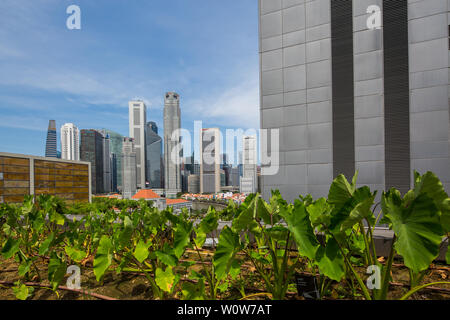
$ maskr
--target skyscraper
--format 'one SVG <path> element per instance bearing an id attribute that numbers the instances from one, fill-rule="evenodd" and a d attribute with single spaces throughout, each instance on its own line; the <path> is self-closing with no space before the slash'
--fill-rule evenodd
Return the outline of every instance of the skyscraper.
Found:
<path id="1" fill-rule="evenodd" d="M 61 128 L 61 158 L 64 160 L 71 160 L 78 161 L 80 160 L 79 129 L 72 123 L 65 123 Z"/>
<path id="2" fill-rule="evenodd" d="M 104 132 L 100 132 L 102 133 L 103 149 L 103 177 L 104 189 L 104 193 L 110 193 L 112 190 L 112 171 L 111 169 L 112 165 L 112 161 L 110 149 L 110 139 L 109 134 L 108 134 Z"/>
<path id="3" fill-rule="evenodd" d="M 243 151 L 242 156 L 243 164 L 243 175 L 241 179 L 240 186 L 240 191 L 243 193 L 255 193 L 257 190 L 257 149 L 256 136 L 243 136 Z"/>
<path id="4" fill-rule="evenodd" d="M 136 193 L 136 189 L 137 184 L 136 179 L 136 171 L 137 173 L 136 164 L 136 154 L 134 146 L 134 139 L 126 137 L 123 138 L 122 163 L 123 190 L 123 199 L 131 199 Z"/>
<path id="5" fill-rule="evenodd" d="M 45 157 L 48 157 L 57 158 L 57 139 L 56 124 L 55 120 L 49 120 L 48 130 L 47 134 L 46 143 Z"/>
<path id="6" fill-rule="evenodd" d="M 103 136 L 99 131 L 91 129 L 87 130 L 83 129 L 81 132 L 81 145 L 80 149 L 81 155 L 81 161 L 91 162 L 91 176 L 92 192 L 95 194 L 100 194 L 105 192 L 104 179 L 104 140 Z"/>
<path id="7" fill-rule="evenodd" d="M 211 128 L 207 129 L 202 129 L 200 136 L 200 193 L 216 193 L 220 192 L 221 186 L 220 167 L 221 163 L 220 150 L 220 132 L 218 128 Z"/>
<path id="8" fill-rule="evenodd" d="M 166 194 L 167 197 L 173 197 L 176 193 L 181 192 L 181 169 L 180 167 L 181 163 L 180 159 L 182 155 L 179 155 L 172 157 L 172 153 L 177 144 L 180 143 L 180 138 L 177 130 L 180 129 L 181 118 L 180 103 L 180 96 L 176 93 L 172 92 L 168 92 L 165 97 L 164 112 L 164 174 Z M 175 135 L 173 138 L 172 135 L 175 131 Z"/>
<path id="9" fill-rule="evenodd" d="M 261 123 L 263 129 L 280 129 L 279 168 L 277 175 L 263 175 L 266 165 L 262 164 L 262 194 L 268 199 L 272 189 L 278 189 L 289 202 L 301 195 L 310 194 L 315 198 L 327 196 L 330 184 L 337 175 L 344 174 L 350 179 L 358 169 L 358 186 L 365 185 L 380 191 L 394 187 L 404 194 L 413 186 L 413 169 L 423 173 L 433 171 L 441 180 L 447 192 L 450 192 L 449 107 L 449 27 L 448 4 L 446 0 L 398 1 L 393 0 L 365 1 L 322 0 L 301 1 L 259 0 L 260 33 Z M 373 25 L 372 18 L 377 11 L 367 10 L 372 3 L 378 10 L 380 25 Z M 268 153 L 279 152 L 269 148 Z"/>
<path id="10" fill-rule="evenodd" d="M 146 126 L 146 182 L 148 183 L 147 188 L 162 188 L 161 181 L 161 176 L 162 170 L 161 166 L 162 148 L 162 138 L 158 134 L 158 128 L 155 122 L 148 122 Z"/>
<path id="11" fill-rule="evenodd" d="M 117 170 L 112 170 L 113 189 L 112 191 L 116 191 L 116 189 L 122 190 L 122 153 L 123 139 L 124 137 L 120 134 L 116 132 L 107 129 L 103 129 L 100 131 L 104 134 L 108 134 L 110 138 L 110 150 L 112 157 L 112 168 Z"/>
<path id="12" fill-rule="evenodd" d="M 137 171 L 136 175 L 137 187 L 139 189 L 145 189 L 146 173 L 145 171 L 146 167 L 146 154 L 145 150 L 146 144 L 145 140 L 146 114 L 146 104 L 142 101 L 137 100 L 135 101 L 129 101 L 129 136 L 134 139 L 134 146 L 136 154 L 136 163 Z"/>

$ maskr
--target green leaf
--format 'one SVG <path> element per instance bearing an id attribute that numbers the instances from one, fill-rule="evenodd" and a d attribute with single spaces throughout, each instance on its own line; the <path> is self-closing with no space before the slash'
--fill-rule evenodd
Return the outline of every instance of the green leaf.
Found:
<path id="1" fill-rule="evenodd" d="M 283 226 L 279 225 L 275 226 L 274 227 L 265 229 L 265 231 L 269 237 L 273 240 L 278 241 L 285 241 L 289 232 L 289 229 Z"/>
<path id="2" fill-rule="evenodd" d="M 319 244 L 314 233 L 309 216 L 306 210 L 305 206 L 300 200 L 296 199 L 294 203 L 294 208 L 291 206 L 285 209 L 280 211 L 280 215 L 284 218 L 296 242 L 298 251 L 300 255 L 308 257 L 310 259 L 314 259 Z"/>
<path id="3" fill-rule="evenodd" d="M 359 203 L 351 210 L 349 215 L 341 224 L 340 231 L 342 232 L 348 229 L 351 229 L 354 225 L 359 223 L 360 222 L 364 219 L 370 219 L 373 214 L 371 210 L 371 208 L 374 203 L 374 196 L 372 196 Z"/>
<path id="4" fill-rule="evenodd" d="M 425 194 L 433 200 L 438 208 L 441 209 L 442 204 L 448 197 L 448 196 L 440 180 L 434 173 L 430 172 L 425 173 L 423 176 L 419 176 L 417 172 L 415 172 L 415 185 L 414 192 L 416 197 L 421 194 Z"/>
<path id="5" fill-rule="evenodd" d="M 123 223 L 123 229 L 120 235 L 119 240 L 120 245 L 123 247 L 129 244 L 133 231 L 133 225 L 131 219 L 127 216 L 125 216 Z"/>
<path id="6" fill-rule="evenodd" d="M 184 252 L 186 247 L 190 244 L 190 236 L 192 232 L 193 228 L 193 224 L 192 222 L 188 222 L 180 221 L 182 222 L 178 223 L 175 229 L 174 242 L 174 252 L 176 257 L 179 258 L 183 255 Z"/>
<path id="7" fill-rule="evenodd" d="M 441 223 L 446 233 L 450 233 L 450 198 L 447 198 L 443 203 L 441 214 Z"/>
<path id="8" fill-rule="evenodd" d="M 32 260 L 23 260 L 18 269 L 18 272 L 19 276 L 23 277 L 24 276 L 28 273 L 32 265 Z"/>
<path id="9" fill-rule="evenodd" d="M 345 267 L 344 258 L 341 253 L 338 246 L 337 242 L 333 238 L 329 238 L 326 244 L 326 247 L 320 246 L 317 251 L 315 259 L 321 273 L 333 280 L 340 281 L 344 277 L 345 273 Z"/>
<path id="10" fill-rule="evenodd" d="M 216 279 L 220 280 L 224 279 L 227 275 L 233 262 L 236 253 L 241 249 L 239 234 L 234 232 L 226 225 L 222 230 L 219 237 L 219 241 L 218 245 L 213 257 L 213 264 L 215 268 Z"/>
<path id="11" fill-rule="evenodd" d="M 174 283 L 175 277 L 175 275 L 174 275 L 171 267 L 167 267 L 165 271 L 164 272 L 161 268 L 157 268 L 155 274 L 156 277 L 155 280 L 159 288 L 166 292 L 171 292 Z"/>
<path id="12" fill-rule="evenodd" d="M 58 287 L 60 283 L 63 279 L 66 273 L 67 269 L 67 265 L 57 257 L 55 253 L 52 253 L 51 258 L 49 262 L 48 269 L 48 278 L 52 286 L 52 289 L 55 291 Z"/>
<path id="13" fill-rule="evenodd" d="M 149 255 L 149 251 L 150 243 L 146 243 L 141 239 L 136 246 L 136 247 L 133 254 L 136 259 L 141 263 L 147 259 Z"/>
<path id="14" fill-rule="evenodd" d="M 4 246 L 3 247 L 1 252 L 3 256 L 5 259 L 9 259 L 15 255 L 18 251 L 19 250 L 20 240 L 17 240 L 12 238 L 8 238 L 8 239 Z"/>
<path id="15" fill-rule="evenodd" d="M 203 278 L 200 278 L 198 282 L 196 284 L 188 282 L 184 282 L 182 286 L 182 291 L 183 299 L 186 300 L 203 300 L 204 298 L 205 287 Z"/>
<path id="16" fill-rule="evenodd" d="M 338 209 L 344 205 L 352 196 L 356 189 L 356 179 L 359 173 L 355 173 L 355 176 L 353 177 L 352 184 L 348 182 L 344 175 L 340 175 L 335 179 L 333 181 L 330 187 L 328 198 L 328 202 L 333 205 L 335 205 Z"/>
<path id="17" fill-rule="evenodd" d="M 74 261 L 78 263 L 82 261 L 86 256 L 86 252 L 82 250 L 80 250 L 74 247 L 66 245 L 65 247 L 65 251 L 68 256 Z"/>
<path id="18" fill-rule="evenodd" d="M 167 253 L 160 251 L 156 251 L 155 253 L 159 260 L 168 266 L 173 267 L 177 266 L 178 259 L 172 254 Z"/>
<path id="19" fill-rule="evenodd" d="M 194 239 L 194 242 L 197 248 L 202 248 L 206 240 L 206 233 L 202 232 L 202 231 L 197 229 L 195 232 L 196 236 Z"/>
<path id="20" fill-rule="evenodd" d="M 198 225 L 197 228 L 200 232 L 207 234 L 218 229 L 218 216 L 214 208 L 210 207 L 208 214 L 204 217 Z"/>
<path id="21" fill-rule="evenodd" d="M 25 285 L 19 282 L 15 282 L 16 286 L 15 286 L 12 288 L 15 295 L 17 299 L 21 300 L 25 300 L 29 297 L 30 297 L 32 293 L 34 290 L 34 288 L 25 286 Z"/>
<path id="22" fill-rule="evenodd" d="M 321 198 L 309 205 L 308 204 L 307 211 L 309 213 L 309 217 L 313 226 L 318 226 L 323 224 L 323 225 L 327 226 L 331 223 L 331 218 L 330 214 L 332 210 L 332 207 L 330 206 L 325 198 Z"/>
<path id="23" fill-rule="evenodd" d="M 268 205 L 260 196 L 259 198 L 258 196 L 256 206 L 257 204 L 257 210 L 256 215 L 263 220 L 264 223 L 268 225 L 272 225 L 276 223 L 278 221 L 272 221 L 271 216 L 271 212 L 270 214 L 271 209 L 270 205 Z"/>
<path id="24" fill-rule="evenodd" d="M 55 236 L 53 232 L 48 236 L 48 238 L 47 239 L 43 241 L 39 249 L 39 255 L 43 256 L 44 255 L 49 251 L 49 247 L 50 247 L 53 241 Z"/>
<path id="25" fill-rule="evenodd" d="M 97 281 L 100 281 L 106 271 L 112 263 L 113 247 L 111 240 L 105 235 L 103 235 L 100 240 L 96 255 L 94 259 L 94 273 L 96 277 Z"/>
<path id="26" fill-rule="evenodd" d="M 256 215 L 256 197 L 254 197 L 247 207 L 242 207 L 244 208 L 237 217 L 235 217 L 232 223 L 232 227 L 234 231 L 238 232 L 244 230 L 250 230 L 254 229 L 257 225 L 257 222 L 255 221 Z"/>
<path id="27" fill-rule="evenodd" d="M 397 239 L 395 246 L 396 251 L 404 258 L 404 262 L 406 266 L 416 273 L 420 272 L 428 268 L 432 261 L 438 256 L 443 234 L 437 207 L 431 198 L 424 194 L 419 195 L 408 208 L 402 207 L 399 192 L 395 190 L 392 190 L 382 196 L 382 205 L 384 213 L 392 223 L 392 227 Z"/>

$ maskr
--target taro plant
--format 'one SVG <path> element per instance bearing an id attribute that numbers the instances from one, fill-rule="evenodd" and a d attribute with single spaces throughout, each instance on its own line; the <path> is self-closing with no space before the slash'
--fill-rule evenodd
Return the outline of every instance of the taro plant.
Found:
<path id="1" fill-rule="evenodd" d="M 214 207 L 210 207 L 206 215 L 194 229 L 195 237 L 193 240 L 194 247 L 202 266 L 201 272 L 191 271 L 191 279 L 197 283 L 188 282 L 184 282 L 182 288 L 183 298 L 188 300 L 197 299 L 203 299 L 216 300 L 219 294 L 227 291 L 232 280 L 236 279 L 240 272 L 241 262 L 237 257 L 238 252 L 242 250 L 242 244 L 238 233 L 234 232 L 231 228 L 225 226 L 220 233 L 218 244 L 213 256 L 212 263 L 207 263 L 203 258 L 200 251 L 206 240 L 206 236 L 217 229 L 219 216 Z"/>
<path id="2" fill-rule="evenodd" d="M 284 298 L 290 284 L 290 281 L 299 263 L 298 257 L 291 259 L 290 250 L 293 242 L 292 231 L 282 223 L 282 218 L 291 217 L 295 209 L 293 205 L 288 205 L 282 198 L 279 192 L 274 192 L 270 201 L 270 203 L 266 203 L 259 194 L 250 195 L 239 208 L 239 212 L 237 213 L 232 225 L 233 229 L 236 233 L 241 232 L 246 232 L 243 251 L 251 262 L 256 272 L 262 279 L 267 292 L 262 294 L 270 296 L 273 299 L 279 300 Z M 254 238 L 255 245 L 254 249 L 252 243 L 250 237 Z"/>
<path id="3" fill-rule="evenodd" d="M 398 190 L 393 189 L 382 194 L 381 201 L 384 216 L 381 222 L 388 224 L 395 234 L 389 256 L 385 266 L 378 262 L 374 242 L 373 232 L 375 225 L 375 216 L 372 210 L 376 193 L 371 193 L 368 187 L 356 188 L 357 173 L 350 184 L 343 175 L 336 178 L 331 185 L 327 201 L 320 199 L 308 207 L 312 224 L 324 233 L 326 240 L 335 244 L 336 256 L 341 256 L 344 261 L 348 276 L 356 281 L 366 299 L 387 299 L 391 276 L 392 264 L 396 253 L 402 257 L 410 272 L 411 290 L 401 298 L 406 299 L 412 294 L 425 287 L 446 282 L 433 283 L 419 286 L 432 261 L 437 258 L 443 237 L 448 230 L 448 197 L 440 182 L 434 174 L 429 172 L 422 176 L 415 172 L 415 187 L 402 198 Z M 356 230 L 356 235 L 363 238 L 364 244 L 362 252 L 366 265 L 378 265 L 382 271 L 381 287 L 370 292 L 355 268 L 351 261 L 352 245 L 352 234 Z M 339 265 L 335 263 L 333 267 Z M 326 271 L 322 268 L 321 272 Z"/>

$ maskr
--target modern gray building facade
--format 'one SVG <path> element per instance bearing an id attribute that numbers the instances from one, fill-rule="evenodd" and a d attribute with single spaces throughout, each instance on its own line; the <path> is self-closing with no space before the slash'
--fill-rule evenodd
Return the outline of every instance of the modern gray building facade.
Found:
<path id="1" fill-rule="evenodd" d="M 46 142 L 45 157 L 57 158 L 57 138 L 56 125 L 56 121 L 54 120 L 49 120 Z"/>
<path id="2" fill-rule="evenodd" d="M 146 188 L 162 188 L 162 138 L 158 134 L 158 128 L 155 122 L 148 122 L 146 126 Z"/>
<path id="3" fill-rule="evenodd" d="M 80 147 L 80 155 L 81 161 L 90 162 L 91 164 L 91 187 L 92 193 L 97 194 L 101 194 L 105 192 L 104 181 L 104 142 L 103 136 L 99 131 L 91 129 L 83 129 L 80 134 L 81 138 Z"/>
<path id="4" fill-rule="evenodd" d="M 100 131 L 104 134 L 108 134 L 110 139 L 110 149 L 111 157 L 112 165 L 111 163 L 112 183 L 112 191 L 114 192 L 118 190 L 122 190 L 122 151 L 123 139 L 124 137 L 120 134 L 111 130 L 103 129 Z"/>
<path id="5" fill-rule="evenodd" d="M 169 92 L 165 94 L 164 107 L 164 178 L 165 182 L 164 187 L 166 191 L 166 196 L 171 197 L 176 196 L 177 193 L 181 191 L 181 155 L 175 159 L 172 159 L 172 152 L 176 146 L 176 145 L 180 143 L 180 138 L 178 134 L 172 137 L 173 132 L 176 132 L 181 126 L 180 96 L 174 92 Z"/>
<path id="6" fill-rule="evenodd" d="M 139 100 L 129 101 L 129 136 L 134 139 L 134 146 L 136 154 L 136 158 L 137 176 L 136 175 L 137 187 L 140 189 L 145 189 L 146 173 L 146 151 L 145 153 L 146 145 L 145 139 L 146 115 L 146 106 L 144 102 Z"/>
<path id="7" fill-rule="evenodd" d="M 125 137 L 123 138 L 122 161 L 122 166 L 123 188 L 123 199 L 130 199 L 136 194 L 137 188 L 137 171 L 136 162 L 137 154 L 134 145 L 134 138 Z"/>
<path id="8" fill-rule="evenodd" d="M 221 188 L 221 177 L 220 173 L 221 159 L 220 155 L 221 150 L 220 141 L 220 130 L 217 128 L 206 128 L 201 130 L 200 139 L 200 193 L 212 194 L 219 193 Z"/>
<path id="9" fill-rule="evenodd" d="M 260 34 L 260 96 L 261 128 L 266 129 L 279 129 L 280 137 L 279 155 L 280 163 L 278 174 L 262 177 L 262 190 L 264 197 L 268 198 L 272 189 L 279 189 L 285 198 L 291 201 L 301 194 L 310 194 L 314 197 L 326 196 L 333 178 L 342 173 L 351 178 L 355 171 L 359 171 L 358 184 L 381 190 L 397 187 L 404 194 L 413 184 L 413 169 L 421 172 L 434 171 L 450 192 L 449 123 L 449 46 L 450 4 L 445 0 L 259 0 Z M 381 25 L 374 24 L 379 13 Z"/>

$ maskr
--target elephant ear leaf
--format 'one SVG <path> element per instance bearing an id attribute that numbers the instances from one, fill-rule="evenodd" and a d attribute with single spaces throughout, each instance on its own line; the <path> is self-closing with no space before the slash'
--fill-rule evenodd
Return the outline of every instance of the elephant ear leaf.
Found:
<path id="1" fill-rule="evenodd" d="M 97 281 L 100 281 L 107 269 L 108 269 L 112 262 L 113 250 L 113 246 L 111 241 L 108 237 L 104 235 L 100 240 L 96 255 L 94 261 L 94 273 L 96 277 Z"/>
<path id="2" fill-rule="evenodd" d="M 48 269 L 48 278 L 52 286 L 52 289 L 55 290 L 57 289 L 60 283 L 63 279 L 66 273 L 67 269 L 67 264 L 62 261 L 53 253 L 49 262 Z"/>
<path id="3" fill-rule="evenodd" d="M 179 259 L 183 254 L 186 248 L 190 243 L 190 237 L 193 230 L 193 224 L 192 222 L 188 222 L 180 221 L 177 225 L 175 229 L 174 242 L 174 250 L 175 256 Z"/>
<path id="4" fill-rule="evenodd" d="M 416 197 L 421 194 L 425 194 L 433 200 L 438 208 L 441 210 L 445 200 L 448 198 L 448 194 L 446 193 L 444 188 L 441 182 L 437 176 L 433 172 L 428 172 L 421 176 L 415 171 L 415 185 L 414 192 Z"/>
<path id="5" fill-rule="evenodd" d="M 397 238 L 395 245 L 395 249 L 403 258 L 406 266 L 416 273 L 420 272 L 428 268 L 431 263 L 438 255 L 441 242 L 444 234 L 441 226 L 437 208 L 433 200 L 425 194 L 421 194 L 413 201 L 409 207 L 403 207 L 399 202 L 399 197 L 398 193 L 392 192 L 383 195 L 382 199 L 383 211 L 391 223 L 394 232 Z"/>
<path id="6" fill-rule="evenodd" d="M 155 274 L 155 281 L 159 288 L 166 292 L 171 292 L 172 289 L 174 285 L 176 278 L 173 272 L 171 267 L 167 267 L 164 271 L 160 268 L 157 268 Z"/>
<path id="7" fill-rule="evenodd" d="M 304 204 L 299 200 L 295 200 L 294 208 L 288 207 L 280 211 L 280 215 L 283 217 L 287 224 L 290 231 L 293 235 L 297 245 L 298 251 L 300 255 L 308 257 L 310 259 L 314 259 L 319 244 L 314 233 L 309 216 L 306 209 Z"/>
<path id="8" fill-rule="evenodd" d="M 344 175 L 340 175 L 335 179 L 333 181 L 330 187 L 328 198 L 329 203 L 333 205 L 338 209 L 344 205 L 352 196 L 356 189 L 356 180 L 358 173 L 356 173 L 352 180 L 352 184 L 349 183 Z"/>
<path id="9" fill-rule="evenodd" d="M 329 238 L 325 246 L 320 246 L 316 252 L 315 261 L 319 268 L 320 272 L 331 279 L 336 281 L 340 281 L 344 277 L 345 273 L 345 265 L 344 258 L 339 249 L 338 244 L 333 238 Z"/>
<path id="10" fill-rule="evenodd" d="M 232 265 L 235 256 L 241 247 L 239 236 L 239 234 L 232 231 L 229 227 L 225 226 L 220 233 L 219 240 L 216 252 L 214 253 L 213 262 L 215 269 L 216 279 L 220 280 L 224 279 L 227 275 Z"/>

